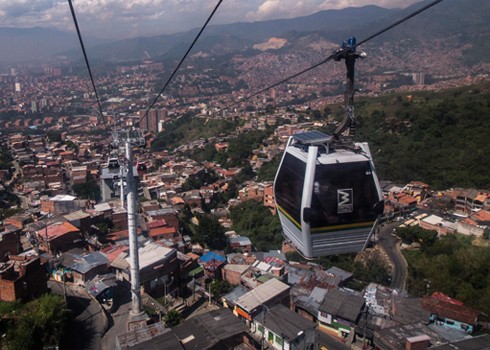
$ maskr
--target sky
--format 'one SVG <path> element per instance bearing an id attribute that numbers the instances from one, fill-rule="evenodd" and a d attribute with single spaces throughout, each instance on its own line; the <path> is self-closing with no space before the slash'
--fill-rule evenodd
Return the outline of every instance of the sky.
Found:
<path id="1" fill-rule="evenodd" d="M 72 0 L 80 27 L 83 34 L 101 38 L 120 39 L 131 37 L 176 33 L 202 26 L 219 0 Z M 311 14 L 321 10 L 340 9 L 347 7 L 358 7 L 366 5 L 375 5 L 387 8 L 404 8 L 421 0 L 224 0 L 212 20 L 210 24 L 221 24 L 239 22 L 249 22 L 283 18 L 292 18 Z M 75 31 L 67 0 L 0 0 L 0 27 L 24 28 L 29 27 L 48 27 L 64 30 Z"/>

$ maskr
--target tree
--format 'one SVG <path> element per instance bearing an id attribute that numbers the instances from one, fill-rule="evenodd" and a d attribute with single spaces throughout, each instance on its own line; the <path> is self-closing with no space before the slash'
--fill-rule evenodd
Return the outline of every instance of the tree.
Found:
<path id="1" fill-rule="evenodd" d="M 38 299 L 28 303 L 19 311 L 14 319 L 14 327 L 7 332 L 8 350 L 27 349 L 41 349 L 47 346 L 56 346 L 60 344 L 62 336 L 66 329 L 70 316 L 70 312 L 66 307 L 66 305 L 62 297 L 51 294 L 44 294 Z"/>
<path id="2" fill-rule="evenodd" d="M 231 285 L 228 281 L 224 280 L 216 280 L 216 279 L 211 282 L 211 287 L 210 285 L 212 295 L 215 299 L 219 298 L 222 294 L 228 293 L 231 289 Z"/>
<path id="3" fill-rule="evenodd" d="M 283 239 L 282 234 L 282 229 L 278 217 L 273 215 L 272 214 L 269 209 L 258 203 L 254 200 L 250 200 L 233 207 L 230 211 L 231 218 L 233 222 L 233 229 L 241 235 L 249 237 L 256 249 L 261 251 L 265 251 L 273 249 L 279 249 Z"/>
<path id="4" fill-rule="evenodd" d="M 362 262 L 355 262 L 353 272 L 355 279 L 365 282 L 367 284 L 370 282 L 381 284 L 388 285 L 390 281 L 390 271 L 386 265 L 379 257 L 375 256 L 370 256 L 366 261 Z"/>
<path id="5" fill-rule="evenodd" d="M 281 159 L 281 155 L 280 157 L 279 155 L 274 157 L 271 161 L 264 164 L 259 170 L 257 175 L 258 177 L 258 181 L 273 181 L 277 172 Z"/>
<path id="6" fill-rule="evenodd" d="M 199 224 L 196 230 L 196 237 L 198 241 L 207 245 L 213 249 L 224 249 L 226 242 L 226 238 L 224 234 L 225 231 L 215 216 L 209 214 L 205 214 L 199 218 Z"/>
<path id="7" fill-rule="evenodd" d="M 473 246 L 470 240 L 456 235 L 444 236 L 419 251 L 405 251 L 404 255 L 408 263 L 409 271 L 408 287 L 411 294 L 418 296 L 430 294 L 434 291 L 439 291 L 463 302 L 468 306 L 479 310 L 487 314 L 490 312 L 490 271 L 488 263 L 490 259 L 490 248 Z M 426 281 L 430 281 L 428 289 Z"/>
<path id="8" fill-rule="evenodd" d="M 99 186 L 94 178 L 90 176 L 87 181 L 86 183 L 79 184 L 75 184 L 73 187 L 73 191 L 74 191 L 76 195 L 82 199 L 93 199 L 97 201 L 101 200 L 101 191 L 100 186 Z"/>
<path id="9" fill-rule="evenodd" d="M 62 142 L 61 133 L 61 131 L 53 130 L 51 130 L 47 132 L 47 136 L 50 142 Z"/>
<path id="10" fill-rule="evenodd" d="M 181 315 L 180 314 L 177 310 L 173 309 L 170 309 L 164 317 L 165 326 L 170 328 L 175 326 L 181 323 L 182 319 Z"/>

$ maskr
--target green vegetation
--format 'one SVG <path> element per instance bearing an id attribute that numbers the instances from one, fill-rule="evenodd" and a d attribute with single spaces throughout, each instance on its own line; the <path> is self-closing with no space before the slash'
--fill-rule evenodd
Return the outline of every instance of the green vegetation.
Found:
<path id="1" fill-rule="evenodd" d="M 0 312 L 2 315 L 2 323 L 1 321 L 2 334 L 6 334 L 7 346 L 8 350 L 27 349 L 42 349 L 48 346 L 58 346 L 62 341 L 62 336 L 67 329 L 70 318 L 70 313 L 62 297 L 50 294 L 45 294 L 39 298 L 26 304 L 14 303 L 0 303 Z"/>
<path id="2" fill-rule="evenodd" d="M 420 296 L 438 291 L 463 302 L 468 306 L 489 314 L 490 310 L 490 267 L 488 263 L 490 259 L 490 248 L 473 246 L 467 237 L 462 238 L 458 235 L 443 236 L 431 245 L 427 245 L 419 251 L 405 251 L 404 255 L 409 265 L 409 272 L 408 287 L 411 294 Z"/>
<path id="3" fill-rule="evenodd" d="M 258 149 L 263 141 L 269 134 L 267 131 L 251 131 L 240 134 L 236 137 L 227 139 L 229 143 L 227 151 L 217 151 L 215 148 L 214 143 L 210 143 L 205 146 L 204 149 L 199 149 L 191 152 L 189 156 L 197 161 L 214 161 L 225 167 L 237 167 L 249 165 L 248 161 L 251 157 L 253 153 L 253 150 Z"/>
<path id="4" fill-rule="evenodd" d="M 214 142 L 209 142 L 204 148 L 200 149 L 193 150 L 188 154 L 189 158 L 202 162 L 205 161 L 210 161 L 215 162 L 221 165 L 226 165 L 228 160 L 228 153 L 223 151 L 220 152 L 216 150 Z"/>
<path id="5" fill-rule="evenodd" d="M 412 227 L 400 227 L 396 229 L 397 236 L 401 238 L 403 243 L 407 244 L 411 244 L 415 242 L 419 243 L 422 249 L 426 249 L 428 247 L 432 246 L 437 240 L 438 235 L 436 231 L 422 229 L 420 226 L 414 226 Z"/>
<path id="6" fill-rule="evenodd" d="M 259 251 L 266 251 L 274 249 L 280 249 L 282 241 L 283 241 L 282 230 L 278 216 L 272 215 L 269 209 L 265 207 L 261 204 L 254 200 L 250 200 L 231 208 L 230 213 L 233 224 L 232 229 L 242 236 L 246 236 L 250 239 L 254 246 Z"/>
<path id="7" fill-rule="evenodd" d="M 371 282 L 372 282 L 389 286 L 391 277 L 391 272 L 386 263 L 381 260 L 378 256 L 374 255 L 368 258 L 363 262 L 359 261 L 355 261 L 352 272 L 353 272 L 354 281 L 347 285 L 352 288 L 356 288 L 360 290 L 365 287 Z"/>
<path id="8" fill-rule="evenodd" d="M 437 189 L 443 189 L 455 186 L 463 187 L 486 188 L 490 182 L 490 164 L 487 149 L 490 149 L 490 139 L 487 134 L 490 127 L 490 84 L 456 89 L 438 93 L 428 92 L 413 92 L 409 98 L 404 94 L 395 94 L 367 100 L 359 100 L 357 111 L 359 118 L 357 139 L 369 142 L 376 166 L 381 179 L 399 180 L 404 181 L 419 180 L 430 184 Z"/>
<path id="9" fill-rule="evenodd" d="M 257 175 L 258 179 L 258 181 L 273 181 L 275 178 L 276 173 L 281 161 L 281 155 L 279 155 L 275 157 L 269 162 L 264 164 L 259 170 Z"/>
<path id="10" fill-rule="evenodd" d="M 73 186 L 73 190 L 78 197 L 82 199 L 93 199 L 97 201 L 101 200 L 101 192 L 100 187 L 97 183 L 97 182 L 94 178 L 90 176 L 86 182 L 82 184 L 76 184 Z"/>
<path id="11" fill-rule="evenodd" d="M 222 295 L 227 293 L 231 291 L 232 287 L 230 283 L 226 280 L 222 280 L 214 279 L 211 283 L 210 287 L 212 296 L 216 299 L 220 297 Z"/>
<path id="12" fill-rule="evenodd" d="M 166 129 L 158 134 L 151 145 L 151 150 L 154 151 L 170 150 L 180 145 L 202 138 L 207 138 L 217 136 L 222 133 L 229 135 L 235 130 L 236 124 L 227 120 L 205 119 L 197 117 L 189 113 L 177 119 L 172 123 L 166 124 Z"/>
<path id="13" fill-rule="evenodd" d="M 0 169 L 10 169 L 13 165 L 12 160 L 13 162 L 13 159 L 8 149 L 6 144 L 2 143 L 0 146 Z"/>
<path id="14" fill-rule="evenodd" d="M 490 182 L 490 163 L 486 149 L 490 149 L 490 139 L 486 133 L 490 128 L 490 83 L 482 83 L 481 85 L 448 90 L 441 92 L 420 92 L 398 93 L 372 98 L 359 98 L 356 102 L 356 113 L 358 117 L 357 140 L 369 142 L 380 179 L 406 181 L 418 180 L 428 183 L 435 189 L 443 189 L 456 186 L 463 187 L 486 188 Z M 152 150 L 170 149 L 188 142 L 204 137 L 208 138 L 222 134 L 229 136 L 235 132 L 237 124 L 229 121 L 221 120 L 207 120 L 187 114 L 169 125 L 166 130 L 158 135 L 152 145 Z M 207 160 L 215 161 L 225 167 L 243 166 L 252 155 L 252 150 L 259 148 L 261 143 L 271 134 L 269 130 L 247 132 L 228 139 L 229 145 L 227 152 L 217 152 L 214 147 L 214 142 L 208 142 L 204 148 L 190 151 L 189 156 L 199 161 Z M 339 119 L 343 118 L 343 110 L 337 106 L 330 106 L 322 111 L 311 111 L 311 117 L 325 119 L 327 114 L 332 114 Z M 266 164 L 259 174 L 260 180 L 272 180 L 279 160 Z"/>
<path id="15" fill-rule="evenodd" d="M 61 142 L 63 141 L 61 136 L 62 132 L 57 130 L 49 130 L 46 135 L 50 143 L 51 142 Z"/>
<path id="16" fill-rule="evenodd" d="M 196 174 L 190 176 L 182 186 L 183 191 L 188 191 L 194 189 L 198 189 L 205 185 L 209 185 L 217 181 L 219 178 L 215 171 L 211 169 L 206 169 Z"/>
<path id="17" fill-rule="evenodd" d="M 217 217 L 212 215 L 206 214 L 199 217 L 199 226 L 192 225 L 193 237 L 196 241 L 213 249 L 217 249 L 221 250 L 225 248 L 226 244 L 226 238 L 224 234 L 225 230 L 224 229 L 219 222 Z"/>
<path id="18" fill-rule="evenodd" d="M 165 326 L 170 328 L 175 326 L 181 323 L 182 322 L 182 318 L 180 314 L 177 310 L 173 309 L 172 309 L 168 311 L 164 317 Z"/>
<path id="19" fill-rule="evenodd" d="M 228 166 L 241 166 L 247 163 L 252 154 L 253 149 L 258 149 L 263 141 L 269 134 L 264 131 L 250 131 L 239 135 L 235 138 L 229 140 L 229 146 L 227 151 L 229 158 Z"/>

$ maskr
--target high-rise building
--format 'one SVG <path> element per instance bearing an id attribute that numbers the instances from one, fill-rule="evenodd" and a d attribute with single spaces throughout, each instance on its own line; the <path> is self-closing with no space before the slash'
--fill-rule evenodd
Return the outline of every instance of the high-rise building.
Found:
<path id="1" fill-rule="evenodd" d="M 20 82 L 16 82 L 15 85 L 15 92 L 21 92 L 21 86 Z"/>
<path id="2" fill-rule="evenodd" d="M 412 80 L 415 85 L 424 85 L 425 83 L 425 73 L 412 73 Z"/>
<path id="3" fill-rule="evenodd" d="M 12 67 L 11 69 L 10 67 L 10 75 L 12 76 L 16 76 L 17 74 L 16 69 Z"/>
<path id="4" fill-rule="evenodd" d="M 159 126 L 160 122 L 164 120 L 167 115 L 167 111 L 163 109 L 156 110 L 150 110 L 145 117 L 146 110 L 141 110 L 140 113 L 141 118 L 140 121 L 140 129 L 146 130 L 154 132 L 159 132 L 160 130 Z"/>

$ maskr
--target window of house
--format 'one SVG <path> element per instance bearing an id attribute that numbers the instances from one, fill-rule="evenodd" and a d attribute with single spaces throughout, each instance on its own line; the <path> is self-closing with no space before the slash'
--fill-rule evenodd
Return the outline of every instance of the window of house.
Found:
<path id="1" fill-rule="evenodd" d="M 257 327 L 258 331 L 258 332 L 263 334 L 264 332 L 264 327 L 263 326 L 259 324 Z"/>
<path id="2" fill-rule="evenodd" d="M 280 346 L 284 345 L 283 344 L 283 339 L 280 337 L 276 335 L 275 338 L 275 342 Z"/>
<path id="3" fill-rule="evenodd" d="M 273 333 L 269 331 L 268 334 L 268 340 L 271 344 L 274 340 L 274 335 Z"/>

